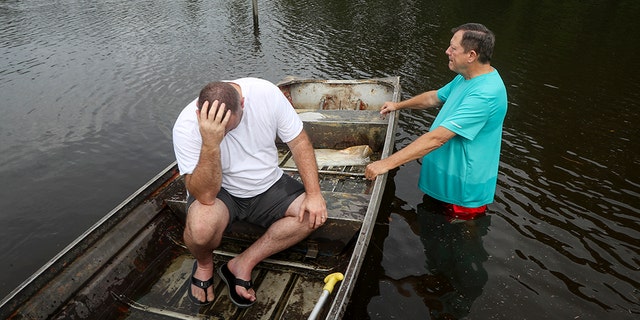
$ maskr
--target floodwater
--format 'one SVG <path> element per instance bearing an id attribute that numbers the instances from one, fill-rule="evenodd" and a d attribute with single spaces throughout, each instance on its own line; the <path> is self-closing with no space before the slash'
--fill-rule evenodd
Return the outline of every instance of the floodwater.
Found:
<path id="1" fill-rule="evenodd" d="M 632 319 L 640 317 L 640 78 L 639 41 L 633 40 L 639 28 L 640 2 L 631 0 L 578 0 L 556 1 L 520 0 L 360 1 L 258 0 L 259 28 L 253 26 L 251 0 L 138 1 L 0 0 L 0 215 L 0 296 L 6 295 L 106 213 L 174 160 L 170 130 L 177 115 L 207 81 L 255 75 L 276 82 L 288 75 L 321 78 L 356 78 L 400 76 L 404 99 L 445 84 L 455 75 L 448 70 L 444 52 L 450 39 L 450 29 L 465 22 L 482 22 L 496 32 L 497 42 L 493 63 L 505 80 L 509 96 L 497 193 L 489 216 L 464 224 L 448 224 L 429 212 L 416 185 L 420 162 L 411 162 L 392 172 L 377 228 L 345 319 Z M 399 149 L 426 132 L 437 111 L 402 111 L 396 144 Z"/>

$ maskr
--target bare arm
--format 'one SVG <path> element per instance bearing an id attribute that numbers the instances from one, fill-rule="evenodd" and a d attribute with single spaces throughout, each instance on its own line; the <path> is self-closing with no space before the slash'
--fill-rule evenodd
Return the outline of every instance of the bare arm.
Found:
<path id="1" fill-rule="evenodd" d="M 367 166 L 365 172 L 365 178 L 372 180 L 378 175 L 383 174 L 408 162 L 420 158 L 441 146 L 456 135 L 455 133 L 441 126 L 434 130 L 424 134 L 404 148 L 388 157 L 372 163 Z"/>
<path id="2" fill-rule="evenodd" d="M 382 107 L 380 113 L 384 115 L 385 114 L 395 110 L 406 109 L 425 109 L 439 106 L 443 103 L 438 99 L 436 90 L 431 90 L 418 95 L 406 100 L 399 102 L 395 102 L 387 101 Z"/>
<path id="3" fill-rule="evenodd" d="M 212 148 L 209 150 L 205 148 L 202 148 L 199 161 L 193 173 L 185 175 L 185 185 L 190 194 L 194 196 L 201 204 L 209 205 L 213 204 L 221 187 L 222 176 L 221 169 L 220 151 L 219 148 Z"/>
<path id="4" fill-rule="evenodd" d="M 220 145 L 225 133 L 225 128 L 229 120 L 230 111 L 226 110 L 223 103 L 218 109 L 218 101 L 214 101 L 210 109 L 208 101 L 205 101 L 201 110 L 197 111 L 200 132 L 202 137 L 202 146 L 198 162 L 192 174 L 185 175 L 185 185 L 190 194 L 194 196 L 200 203 L 208 205 L 213 204 L 221 187 L 222 175 L 220 153 Z"/>
<path id="5" fill-rule="evenodd" d="M 327 215 L 326 204 L 320 189 L 317 165 L 313 148 L 306 132 L 304 130 L 295 138 L 287 143 L 291 151 L 305 188 L 305 199 L 298 214 L 298 220 L 303 221 L 305 212 L 309 212 L 310 226 L 315 229 L 324 223 Z"/>

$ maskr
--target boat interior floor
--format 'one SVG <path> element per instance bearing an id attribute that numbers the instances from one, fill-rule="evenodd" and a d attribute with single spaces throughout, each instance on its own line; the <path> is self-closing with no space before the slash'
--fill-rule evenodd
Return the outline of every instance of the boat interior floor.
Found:
<path id="1" fill-rule="evenodd" d="M 139 275 L 130 277 L 118 292 L 111 292 L 112 298 L 121 309 L 112 310 L 105 314 L 104 319 L 116 317 L 129 319 L 178 318 L 188 319 L 195 317 L 214 319 L 254 318 L 259 319 L 290 319 L 309 314 L 322 291 L 324 276 L 345 269 L 367 208 L 370 198 L 369 189 L 362 186 L 362 175 L 323 175 L 322 191 L 327 204 L 329 215 L 328 221 L 305 240 L 297 245 L 265 260 L 256 267 L 252 276 L 258 300 L 254 305 L 246 309 L 236 308 L 229 298 L 224 282 L 214 275 L 214 293 L 216 298 L 212 304 L 205 306 L 198 306 L 192 303 L 187 295 L 193 262 L 193 257 L 186 248 L 182 240 L 186 200 L 186 191 L 174 192 L 175 197 L 166 201 L 167 206 L 154 222 L 164 226 L 150 227 L 151 233 L 148 237 L 147 253 L 132 252 L 123 256 L 134 257 L 133 264 L 139 266 Z M 252 244 L 266 230 L 250 223 L 237 222 L 226 233 L 221 245 L 213 254 L 216 265 L 226 262 Z M 87 295 L 100 289 L 87 287 Z M 287 172 L 296 179 L 300 179 L 296 172 Z M 161 244 L 160 249 L 151 243 Z"/>

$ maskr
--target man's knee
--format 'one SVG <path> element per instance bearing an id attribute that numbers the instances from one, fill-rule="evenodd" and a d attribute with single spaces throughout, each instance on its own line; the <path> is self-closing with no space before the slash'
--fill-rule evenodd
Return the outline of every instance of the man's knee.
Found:
<path id="1" fill-rule="evenodd" d="M 296 219 L 299 215 L 299 212 L 306 195 L 306 193 L 301 193 L 291 202 L 286 211 L 284 216 L 296 217 Z M 305 220 L 307 219 L 305 215 Z"/>
<path id="2" fill-rule="evenodd" d="M 188 210 L 185 229 L 185 236 L 187 236 L 194 242 L 198 244 L 204 244 L 221 237 L 228 224 L 229 219 L 227 210 L 222 201 L 217 200 L 211 205 L 206 205 L 202 204 L 196 200 L 191 205 Z"/>
<path id="3" fill-rule="evenodd" d="M 305 218 L 300 221 L 297 216 L 285 217 L 282 218 L 285 219 L 290 219 L 291 224 L 288 226 L 290 227 L 292 232 L 294 232 L 298 234 L 304 234 L 308 235 L 312 233 L 315 229 L 310 225 L 309 220 L 308 213 L 305 213 Z"/>

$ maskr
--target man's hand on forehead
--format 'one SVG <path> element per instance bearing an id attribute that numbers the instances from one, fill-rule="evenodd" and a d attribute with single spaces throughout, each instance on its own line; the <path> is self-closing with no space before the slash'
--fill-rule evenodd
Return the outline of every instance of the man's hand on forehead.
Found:
<path id="1" fill-rule="evenodd" d="M 204 113 L 207 119 L 208 118 L 216 119 L 219 113 L 221 117 L 219 121 L 227 119 L 231 111 L 226 109 L 226 104 L 222 103 L 220 104 L 218 100 L 214 100 L 212 104 L 209 104 L 209 101 L 204 101 L 200 109 L 200 113 Z"/>
<path id="2" fill-rule="evenodd" d="M 230 110 L 227 110 L 224 103 L 219 105 L 218 100 L 215 100 L 210 106 L 208 101 L 206 101 L 202 104 L 202 109 L 197 110 L 197 114 L 200 132 L 202 137 L 203 145 L 219 146 L 226 132 L 226 128 L 230 118 Z"/>

